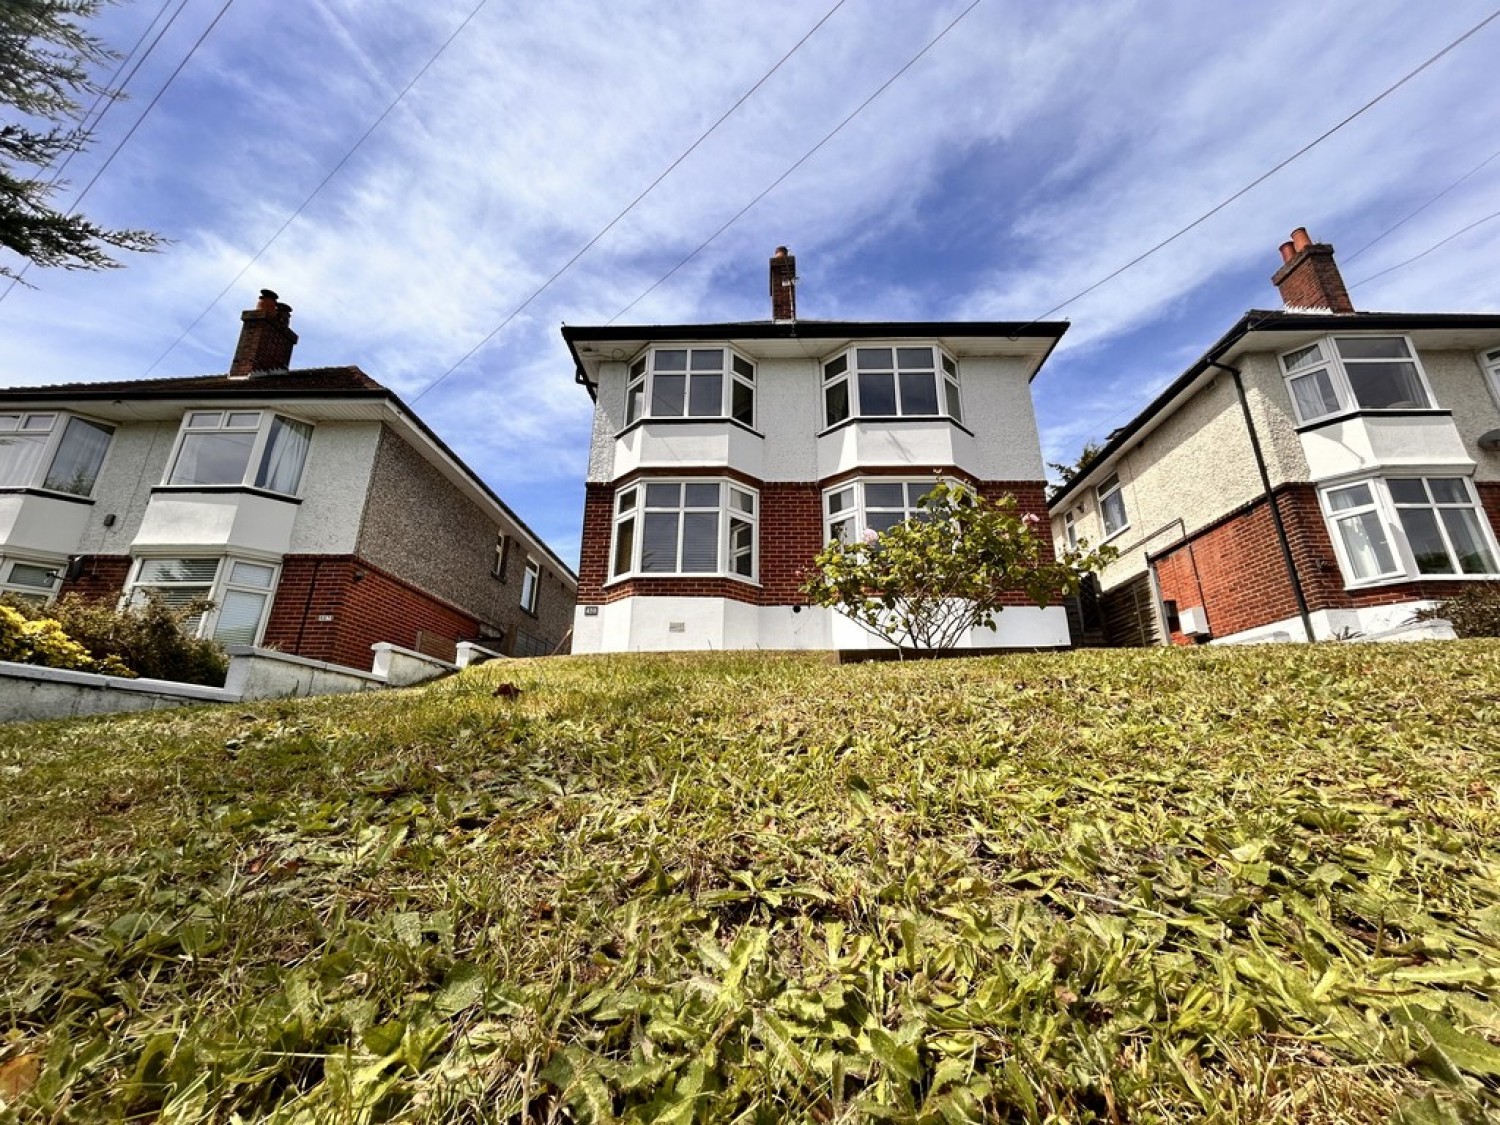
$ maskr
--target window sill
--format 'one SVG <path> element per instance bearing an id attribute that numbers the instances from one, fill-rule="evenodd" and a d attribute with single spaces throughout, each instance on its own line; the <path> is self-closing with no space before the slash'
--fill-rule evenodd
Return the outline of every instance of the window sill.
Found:
<path id="1" fill-rule="evenodd" d="M 610 578 L 601 587 L 605 589 L 632 581 L 657 579 L 671 581 L 709 579 L 716 580 L 721 579 L 728 580 L 753 588 L 761 588 L 761 581 L 740 575 L 718 572 L 671 573 L 659 572 L 630 572 Z"/>
<path id="2" fill-rule="evenodd" d="M 851 417 L 829 426 L 818 432 L 816 436 L 821 438 L 854 424 L 930 424 L 934 422 L 943 422 L 973 438 L 974 432 L 961 423 L 946 415 L 910 416 L 886 416 L 861 416 Z"/>
<path id="3" fill-rule="evenodd" d="M 1354 419 L 1366 417 L 1389 418 L 1430 417 L 1452 417 L 1452 411 L 1438 408 L 1421 408 L 1403 409 L 1365 409 L 1349 411 L 1300 424 L 1295 428 L 1298 434 L 1310 432 Z"/>
<path id="4" fill-rule="evenodd" d="M 1131 525 L 1127 523 L 1116 531 L 1107 535 L 1100 540 L 1100 546 L 1110 543 L 1113 540 L 1118 538 L 1131 529 Z"/>
<path id="5" fill-rule="evenodd" d="M 96 503 L 94 498 L 61 491 L 30 486 L 5 486 L 0 488 L 0 495 L 34 495 L 59 500 L 66 502 L 92 505 Z"/>
<path id="6" fill-rule="evenodd" d="M 300 506 L 302 498 L 252 486 L 238 485 L 175 485 L 166 484 L 152 487 L 151 494 L 205 493 L 210 494 L 242 494 L 258 496 Z"/>
<path id="7" fill-rule="evenodd" d="M 690 424 L 729 425 L 742 430 L 756 437 L 764 439 L 764 433 L 747 424 L 730 417 L 718 416 L 706 417 L 643 417 L 625 426 L 614 435 L 617 440 L 627 434 L 644 426 L 651 425 L 685 425 Z"/>
<path id="8" fill-rule="evenodd" d="M 1433 582 L 1493 582 L 1500 578 L 1500 573 L 1486 573 L 1484 574 L 1427 574 L 1387 576 L 1355 582 L 1346 582 L 1344 588 L 1346 592 L 1359 592 L 1391 586 Z"/>

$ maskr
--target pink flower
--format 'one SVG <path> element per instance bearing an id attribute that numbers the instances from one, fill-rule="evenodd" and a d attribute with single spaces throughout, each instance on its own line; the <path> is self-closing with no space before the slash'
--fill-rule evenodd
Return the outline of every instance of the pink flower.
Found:
<path id="1" fill-rule="evenodd" d="M 862 539 L 864 543 L 871 544 L 876 543 L 880 535 L 872 528 L 866 527 L 863 532 Z"/>
<path id="2" fill-rule="evenodd" d="M 1035 528 L 1040 522 L 1039 517 L 1033 513 L 1026 513 L 1022 518 L 1021 522 L 1028 528 Z"/>

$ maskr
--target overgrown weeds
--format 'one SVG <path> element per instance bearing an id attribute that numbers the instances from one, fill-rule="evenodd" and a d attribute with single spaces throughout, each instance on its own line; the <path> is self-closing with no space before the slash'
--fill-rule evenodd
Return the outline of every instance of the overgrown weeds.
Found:
<path id="1" fill-rule="evenodd" d="M 0 1115 L 39 1120 L 329 1120 L 1243 1122 L 1480 1122 L 1500 1113 L 1500 643 L 1092 653 L 841 667 L 811 658 L 717 656 L 499 661 L 422 691 L 7 728 L 0 736 Z"/>

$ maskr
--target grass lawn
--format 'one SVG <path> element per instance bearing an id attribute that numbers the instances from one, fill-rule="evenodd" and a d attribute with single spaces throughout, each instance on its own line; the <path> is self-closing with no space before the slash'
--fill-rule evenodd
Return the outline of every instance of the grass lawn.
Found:
<path id="1" fill-rule="evenodd" d="M 0 728 L 0 1121 L 858 1121 L 1479 1123 L 1500 1117 L 1500 641 L 1058 654 L 840 667 L 818 657 L 719 655 L 510 661 L 475 669 L 426 689 Z"/>

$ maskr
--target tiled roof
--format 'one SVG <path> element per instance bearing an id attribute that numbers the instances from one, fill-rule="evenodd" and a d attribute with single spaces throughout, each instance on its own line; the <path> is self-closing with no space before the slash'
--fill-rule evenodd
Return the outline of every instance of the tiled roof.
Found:
<path id="1" fill-rule="evenodd" d="M 324 394 L 386 392 L 386 388 L 355 366 L 339 366 L 257 373 L 249 378 L 232 378 L 224 374 L 204 376 L 100 382 L 81 382 L 0 389 L 0 397 L 15 397 L 76 395 L 80 397 L 131 396 L 167 397 L 176 395 L 193 396 L 209 392 L 238 392 L 258 396 L 271 392 L 291 392 Z"/>

